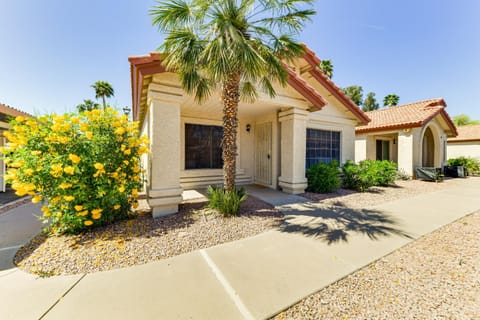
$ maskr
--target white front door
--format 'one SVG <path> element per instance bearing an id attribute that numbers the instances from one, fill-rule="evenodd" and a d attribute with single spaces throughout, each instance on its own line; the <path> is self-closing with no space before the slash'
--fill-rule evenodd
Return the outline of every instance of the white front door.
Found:
<path id="1" fill-rule="evenodd" d="M 272 122 L 265 122 L 267 123 L 256 124 L 255 129 L 255 183 L 256 183 L 268 186 L 272 184 Z"/>

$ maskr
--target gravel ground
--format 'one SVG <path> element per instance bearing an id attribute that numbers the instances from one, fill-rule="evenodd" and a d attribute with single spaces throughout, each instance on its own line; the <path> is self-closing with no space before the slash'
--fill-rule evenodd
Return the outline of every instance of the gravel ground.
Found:
<path id="1" fill-rule="evenodd" d="M 276 320 L 285 319 L 480 319 L 480 243 L 478 235 L 480 234 L 480 211 L 461 219 L 417 240 L 320 291 L 308 297 L 275 317 Z"/>
<path id="2" fill-rule="evenodd" d="M 36 236 L 33 240 L 18 251 L 13 262 L 20 268 L 28 272 L 46 276 L 65 274 L 87 273 L 142 264 L 205 248 L 255 235 L 280 225 L 282 221 L 282 215 L 271 206 L 251 196 L 242 204 L 239 217 L 225 218 L 213 211 L 204 208 L 205 203 L 196 203 L 181 205 L 179 213 L 168 217 L 153 219 L 149 213 L 140 214 L 136 219 L 119 222 L 75 236 L 69 235 L 48 238 L 42 234 Z"/>
<path id="3" fill-rule="evenodd" d="M 408 197 L 412 197 L 420 194 L 442 190 L 458 183 L 458 179 L 447 179 L 444 181 L 439 183 L 419 180 L 412 180 L 404 181 L 400 180 L 396 181 L 394 185 L 386 187 L 373 187 L 364 193 L 345 189 L 339 189 L 335 192 L 323 194 L 313 193 L 308 192 L 301 195 L 312 201 L 319 202 L 326 205 L 332 205 L 351 208 L 361 208 L 368 207 L 395 200 Z"/>

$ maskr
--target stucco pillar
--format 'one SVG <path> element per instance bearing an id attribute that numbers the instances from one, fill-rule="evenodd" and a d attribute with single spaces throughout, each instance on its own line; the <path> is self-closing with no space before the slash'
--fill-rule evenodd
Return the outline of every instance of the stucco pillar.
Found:
<path id="1" fill-rule="evenodd" d="M 414 146 L 413 141 L 413 136 L 410 131 L 410 128 L 405 130 L 400 130 L 398 134 L 398 165 L 398 169 L 411 176 L 414 176 L 413 159 L 414 156 L 413 151 Z"/>
<path id="2" fill-rule="evenodd" d="M 364 135 L 360 135 L 356 136 L 355 143 L 355 162 L 359 162 L 367 159 L 367 135 L 363 134 Z"/>
<path id="3" fill-rule="evenodd" d="M 308 111 L 294 108 L 279 113 L 279 120 L 281 123 L 281 174 L 279 178 L 279 185 L 284 192 L 294 194 L 303 193 L 307 187 L 307 180 L 305 174 L 306 140 L 306 127 L 308 115 Z"/>
<path id="4" fill-rule="evenodd" d="M 181 134 L 180 121 L 180 108 L 181 96 L 154 92 L 149 91 L 147 102 L 149 106 L 148 112 L 149 122 L 150 143 L 149 178 L 147 189 L 148 202 L 152 210 L 153 217 L 158 217 L 178 212 L 178 205 L 182 200 L 182 189 L 180 186 L 180 170 L 181 154 L 180 149 L 181 143 L 180 138 Z"/>

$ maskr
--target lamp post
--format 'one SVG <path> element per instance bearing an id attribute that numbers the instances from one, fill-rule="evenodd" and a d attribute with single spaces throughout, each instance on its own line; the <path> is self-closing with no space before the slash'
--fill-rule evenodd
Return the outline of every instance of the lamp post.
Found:
<path id="1" fill-rule="evenodd" d="M 126 106 L 122 109 L 124 114 L 128 117 L 130 113 L 131 110 L 130 109 L 128 106 Z"/>

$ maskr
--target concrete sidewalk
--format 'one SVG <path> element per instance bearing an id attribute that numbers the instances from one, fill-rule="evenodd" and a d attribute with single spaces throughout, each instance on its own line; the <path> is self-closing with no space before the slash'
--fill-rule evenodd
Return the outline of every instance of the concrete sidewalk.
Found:
<path id="1" fill-rule="evenodd" d="M 270 189 L 250 189 L 251 193 L 262 199 L 275 205 L 286 214 L 286 223 L 278 230 L 270 231 L 254 237 L 217 246 L 141 266 L 77 276 L 38 279 L 15 268 L 0 272 L 0 319 L 199 319 L 262 319 L 273 315 L 311 294 L 421 236 L 470 213 L 480 210 L 480 178 L 463 179 L 448 189 L 360 210 L 354 210 L 338 207 L 323 207 L 296 196 L 288 196 Z M 3 232 L 3 224 L 0 215 L 0 232 Z"/>

